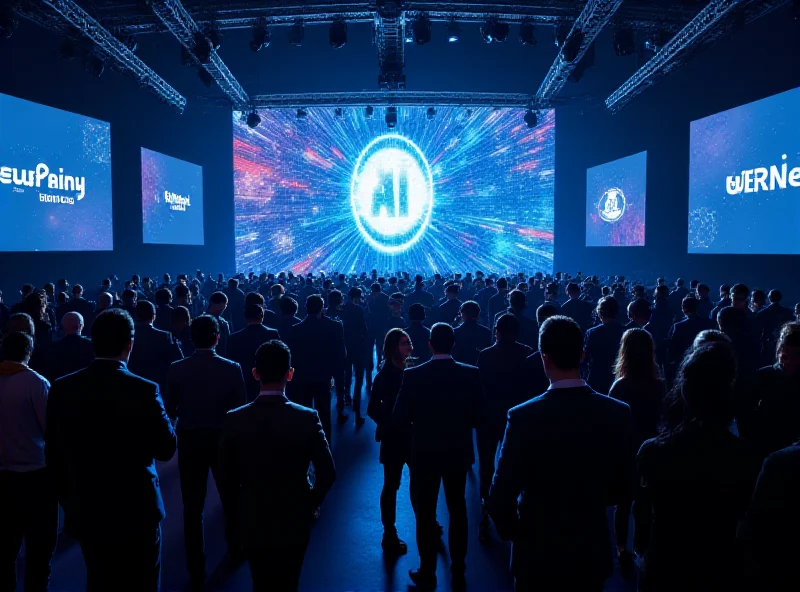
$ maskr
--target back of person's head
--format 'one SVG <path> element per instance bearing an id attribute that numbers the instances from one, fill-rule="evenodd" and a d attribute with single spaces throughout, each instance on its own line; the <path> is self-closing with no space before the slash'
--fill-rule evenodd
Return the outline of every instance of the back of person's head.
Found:
<path id="1" fill-rule="evenodd" d="M 783 297 L 781 292 L 778 290 L 773 289 L 769 292 L 768 297 L 770 303 L 779 303 L 781 302 Z"/>
<path id="2" fill-rule="evenodd" d="M 597 306 L 597 311 L 598 315 L 602 321 L 609 320 L 613 320 L 617 318 L 619 311 L 619 303 L 613 296 L 606 296 L 600 300 Z"/>
<path id="3" fill-rule="evenodd" d="M 496 285 L 499 291 L 500 290 L 507 290 L 508 286 L 508 282 L 506 278 L 502 277 L 497 280 Z"/>
<path id="4" fill-rule="evenodd" d="M 283 285 L 278 283 L 273 285 L 270 289 L 270 294 L 274 297 L 278 297 L 282 295 L 285 291 L 285 289 Z"/>
<path id="5" fill-rule="evenodd" d="M 216 345 L 220 332 L 219 323 L 215 317 L 211 315 L 201 315 L 192 322 L 191 327 L 191 339 L 196 349 L 210 349 Z"/>
<path id="6" fill-rule="evenodd" d="M 279 306 L 282 315 L 287 316 L 295 316 L 299 308 L 298 304 L 296 300 L 290 297 L 284 297 L 280 299 Z"/>
<path id="7" fill-rule="evenodd" d="M 230 278 L 228 281 L 228 287 L 232 289 L 238 288 L 239 282 L 239 280 L 235 278 Z"/>
<path id="8" fill-rule="evenodd" d="M 133 321 L 128 313 L 122 309 L 106 309 L 95 317 L 92 326 L 92 343 L 95 355 L 99 358 L 114 358 L 123 356 L 130 347 L 134 336 L 134 326 Z"/>
<path id="9" fill-rule="evenodd" d="M 84 317 L 79 313 L 72 311 L 64 314 L 61 323 L 62 328 L 65 335 L 70 335 L 79 333 L 82 329 L 84 325 Z"/>
<path id="10" fill-rule="evenodd" d="M 355 301 L 361 299 L 363 295 L 361 288 L 357 287 L 351 287 L 348 292 L 348 297 L 351 301 Z"/>
<path id="11" fill-rule="evenodd" d="M 584 337 L 579 325 L 569 317 L 561 315 L 555 315 L 545 320 L 541 326 L 539 334 L 539 349 L 543 357 L 545 356 L 558 369 L 564 371 L 580 369 L 583 353 Z"/>
<path id="12" fill-rule="evenodd" d="M 306 313 L 310 316 L 319 314 L 323 310 L 324 304 L 323 298 L 319 294 L 314 294 L 308 296 L 306 300 Z"/>
<path id="13" fill-rule="evenodd" d="M 248 323 L 261 323 L 264 318 L 264 308 L 259 304 L 252 303 L 246 305 L 244 313 L 245 319 Z"/>
<path id="14" fill-rule="evenodd" d="M 448 285 L 445 291 L 445 293 L 449 296 L 457 296 L 459 292 L 459 288 L 457 284 L 453 283 L 453 284 Z"/>
<path id="15" fill-rule="evenodd" d="M 566 294 L 573 298 L 580 296 L 580 286 L 576 283 L 572 282 L 567 285 L 566 290 Z"/>
<path id="16" fill-rule="evenodd" d="M 548 303 L 544 303 L 537 308 L 536 313 L 536 317 L 537 323 L 541 326 L 544 321 L 553 316 L 558 315 L 558 309 L 553 305 Z"/>
<path id="17" fill-rule="evenodd" d="M 748 298 L 750 294 L 750 289 L 744 284 L 740 283 L 734 285 L 731 290 L 731 296 L 734 302 L 737 303 L 745 302 Z"/>
<path id="18" fill-rule="evenodd" d="M 474 301 L 470 300 L 463 302 L 460 308 L 460 311 L 464 318 L 468 320 L 473 321 L 477 320 L 480 315 L 481 309 L 479 304 Z"/>
<path id="19" fill-rule="evenodd" d="M 759 289 L 755 289 L 752 293 L 752 302 L 760 307 L 764 305 L 767 300 L 767 296 L 764 291 Z"/>
<path id="20" fill-rule="evenodd" d="M 703 283 L 699 283 L 696 288 L 698 296 L 703 297 L 709 296 L 710 290 L 709 286 Z"/>
<path id="21" fill-rule="evenodd" d="M 485 279 L 485 286 L 487 287 L 491 287 L 494 285 L 494 281 L 493 278 L 490 277 Z"/>
<path id="22" fill-rule="evenodd" d="M 152 322 L 155 317 L 155 308 L 152 303 L 146 300 L 139 300 L 136 305 L 135 312 L 136 320 L 142 322 Z"/>
<path id="23" fill-rule="evenodd" d="M 732 347 L 722 343 L 710 343 L 688 351 L 678 371 L 675 388 L 680 394 L 685 404 L 687 413 L 686 419 L 726 427 L 733 419 L 734 402 L 733 391 L 737 373 L 737 363 Z"/>
<path id="24" fill-rule="evenodd" d="M 685 286 L 684 285 L 684 281 L 682 278 L 678 278 L 676 281 L 676 286 L 681 287 Z"/>
<path id="25" fill-rule="evenodd" d="M 410 321 L 419 322 L 424 321 L 426 317 L 425 309 L 423 305 L 419 303 L 414 303 L 409 307 L 408 312 Z"/>
<path id="26" fill-rule="evenodd" d="M 650 305 L 644 298 L 636 298 L 629 303 L 627 308 L 628 316 L 631 321 L 638 322 L 645 324 L 649 321 L 652 313 Z"/>
<path id="27" fill-rule="evenodd" d="M 696 290 L 696 289 L 699 284 L 699 280 L 694 279 L 690 281 L 690 289 L 692 290 Z"/>
<path id="28" fill-rule="evenodd" d="M 654 294 L 656 300 L 664 300 L 668 299 L 669 295 L 669 288 L 663 284 L 656 287 Z"/>
<path id="29" fill-rule="evenodd" d="M 174 327 L 183 327 L 191 324 L 191 316 L 189 310 L 184 306 L 179 305 L 173 308 L 171 315 L 171 322 Z"/>
<path id="30" fill-rule="evenodd" d="M 21 289 L 21 294 L 23 298 L 34 291 L 34 286 L 31 284 L 24 284 Z"/>
<path id="31" fill-rule="evenodd" d="M 737 335 L 744 327 L 747 320 L 745 310 L 732 307 L 724 307 L 717 314 L 717 321 L 719 329 L 729 336 Z"/>
<path id="32" fill-rule="evenodd" d="M 258 292 L 249 292 L 245 297 L 245 306 L 252 304 L 262 305 L 262 308 L 265 304 L 265 299 L 263 295 Z"/>
<path id="33" fill-rule="evenodd" d="M 372 293 L 380 293 L 381 291 L 381 285 L 378 283 L 372 283 L 370 287 L 371 294 Z"/>
<path id="34" fill-rule="evenodd" d="M 101 311 L 107 309 L 111 307 L 113 303 L 113 296 L 108 292 L 102 292 L 97 295 L 96 305 Z"/>
<path id="35" fill-rule="evenodd" d="M 695 338 L 692 345 L 692 349 L 713 343 L 725 343 L 730 345 L 731 341 L 730 337 L 721 331 L 713 329 L 708 329 L 700 332 Z"/>
<path id="36" fill-rule="evenodd" d="M 454 345 L 454 334 L 453 329 L 448 323 L 435 323 L 431 329 L 430 336 L 430 346 L 435 354 L 450 354 Z"/>
<path id="37" fill-rule="evenodd" d="M 22 310 L 33 318 L 34 322 L 46 320 L 46 311 L 47 303 L 46 296 L 44 292 L 33 291 L 23 299 Z"/>
<path id="38" fill-rule="evenodd" d="M 328 304 L 329 308 L 336 309 L 341 306 L 343 301 L 343 295 L 339 290 L 335 289 L 328 294 Z"/>
<path id="39" fill-rule="evenodd" d="M 260 346 L 256 352 L 255 357 L 255 370 L 262 385 L 282 383 L 291 377 L 287 376 L 291 369 L 291 353 L 289 347 L 281 341 L 277 340 L 270 340 Z"/>
<path id="40" fill-rule="evenodd" d="M 800 369 L 800 323 L 796 322 L 792 322 L 784 325 L 781 329 L 778 340 L 776 350 L 776 356 L 778 364 L 782 367 L 785 372 L 791 376 L 795 376 Z"/>
<path id="41" fill-rule="evenodd" d="M 519 334 L 519 321 L 513 314 L 504 314 L 498 319 L 495 330 L 498 341 L 503 342 L 508 342 L 517 341 Z"/>
<path id="42" fill-rule="evenodd" d="M 638 284 L 634 286 L 633 285 L 632 293 L 635 298 L 644 298 L 645 296 L 645 287 L 642 285 L 638 285 Z"/>
<path id="43" fill-rule="evenodd" d="M 66 293 L 67 292 L 59 292 L 57 296 L 56 297 L 56 302 L 59 304 L 64 304 L 68 301 L 68 297 Z M 0 302 L 2 299 L 2 293 L 0 290 Z"/>
<path id="44" fill-rule="evenodd" d="M 175 288 L 175 298 L 187 298 L 190 292 L 189 287 L 185 284 L 178 284 Z"/>
<path id="45" fill-rule="evenodd" d="M 79 284 L 75 284 L 72 288 L 73 297 L 77 297 L 76 298 L 81 296 L 83 292 L 83 286 Z"/>
<path id="46" fill-rule="evenodd" d="M 156 305 L 160 306 L 167 305 L 171 302 L 172 298 L 172 294 L 170 290 L 166 288 L 161 288 L 155 291 L 155 301 Z"/>
<path id="47" fill-rule="evenodd" d="M 209 298 L 209 305 L 217 308 L 222 307 L 222 308 L 226 307 L 228 303 L 228 299 L 225 293 L 219 291 L 215 291 Z"/>
<path id="48" fill-rule="evenodd" d="M 622 338 L 618 355 L 615 366 L 615 374 L 617 379 L 628 378 L 635 380 L 655 380 L 658 376 L 658 370 L 655 359 L 654 343 L 650 333 L 639 327 L 626 330 Z"/>
<path id="49" fill-rule="evenodd" d="M 526 295 L 523 291 L 514 289 L 509 295 L 509 305 L 512 309 L 516 311 L 522 310 L 527 307 L 526 300 Z"/>
<path id="50" fill-rule="evenodd" d="M 688 296 L 682 299 L 682 309 L 685 314 L 688 315 L 696 313 L 698 309 L 699 301 L 692 296 Z"/>
<path id="51" fill-rule="evenodd" d="M 25 332 L 19 331 L 11 331 L 4 336 L 1 344 L 2 350 L 3 360 L 11 362 L 25 363 L 29 360 L 34 347 L 34 342 L 33 337 Z"/>
<path id="52" fill-rule="evenodd" d="M 16 331 L 20 332 L 24 332 L 28 334 L 32 337 L 35 337 L 35 326 L 32 317 L 26 313 L 15 313 L 10 315 L 6 329 L 8 332 L 12 332 Z"/>
<path id="53" fill-rule="evenodd" d="M 136 300 L 137 295 L 135 291 L 129 288 L 124 290 L 122 294 L 122 300 L 124 304 L 129 304 Z"/>

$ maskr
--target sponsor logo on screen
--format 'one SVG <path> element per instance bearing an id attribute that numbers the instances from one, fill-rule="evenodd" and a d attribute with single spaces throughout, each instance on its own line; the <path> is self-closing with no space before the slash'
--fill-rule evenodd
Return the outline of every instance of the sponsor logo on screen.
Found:
<path id="1" fill-rule="evenodd" d="M 191 196 L 187 195 L 185 196 L 165 190 L 164 193 L 164 203 L 168 204 L 171 211 L 186 211 L 191 205 Z"/>
<path id="2" fill-rule="evenodd" d="M 73 205 L 85 197 L 86 179 L 82 176 L 64 175 L 64 168 L 59 168 L 57 173 L 51 173 L 47 164 L 39 163 L 34 170 L 14 168 L 6 166 L 0 167 L 0 183 L 7 185 L 14 184 L 13 191 L 23 193 L 26 187 L 34 187 L 38 189 L 45 185 L 47 189 L 73 193 L 71 195 L 61 195 L 53 193 L 39 193 L 39 201 L 43 203 L 55 203 Z"/>
<path id="3" fill-rule="evenodd" d="M 623 191 L 618 188 L 609 188 L 603 195 L 599 201 L 597 206 L 598 212 L 602 220 L 611 223 L 616 222 L 621 219 L 625 211 L 626 205 L 626 200 Z"/>
<path id="4" fill-rule="evenodd" d="M 800 167 L 795 167 L 790 170 L 785 162 L 783 164 L 744 170 L 738 175 L 726 176 L 726 190 L 729 195 L 737 195 L 743 193 L 756 193 L 760 191 L 773 191 L 777 189 L 786 190 L 787 186 L 800 188 Z M 782 160 L 787 160 L 787 154 L 782 154 Z"/>

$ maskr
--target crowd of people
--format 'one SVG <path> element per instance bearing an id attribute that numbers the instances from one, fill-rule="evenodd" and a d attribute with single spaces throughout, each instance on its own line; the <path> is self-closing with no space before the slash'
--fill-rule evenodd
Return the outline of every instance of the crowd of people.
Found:
<path id="1" fill-rule="evenodd" d="M 404 466 L 408 466 L 420 565 L 408 575 L 419 590 L 435 590 L 438 540 L 445 533 L 435 511 L 442 486 L 449 514 L 448 543 L 453 590 L 465 588 L 468 539 L 467 476 L 477 459 L 480 483 L 479 542 L 490 545 L 493 533 L 513 543 L 511 569 L 517 591 L 601 591 L 617 560 L 624 575 L 639 573 L 640 591 L 796 590 L 800 478 L 800 323 L 778 290 L 751 290 L 745 284 L 721 285 L 717 301 L 705 283 L 658 280 L 653 287 L 617 278 L 472 273 L 443 275 L 377 274 L 255 274 L 208 278 L 201 272 L 155 281 L 135 275 L 126 283 L 106 277 L 95 294 L 61 279 L 40 289 L 28 284 L 10 309 L 0 297 L 0 592 L 16 590 L 16 561 L 25 540 L 25 591 L 47 591 L 61 508 L 65 533 L 81 543 L 89 591 L 159 590 L 163 506 L 156 463 L 178 455 L 187 567 L 193 592 L 206 586 L 203 519 L 209 472 L 213 475 L 225 514 L 225 535 L 230 561 L 248 561 L 255 591 L 296 591 L 314 520 L 336 478 L 332 446 L 333 407 L 337 422 L 362 429 L 368 417 L 374 420 L 384 478 L 380 502 L 384 554 L 401 555 L 409 550 L 396 528 L 396 506 Z M 613 537 L 607 522 L 607 508 L 614 507 Z"/>

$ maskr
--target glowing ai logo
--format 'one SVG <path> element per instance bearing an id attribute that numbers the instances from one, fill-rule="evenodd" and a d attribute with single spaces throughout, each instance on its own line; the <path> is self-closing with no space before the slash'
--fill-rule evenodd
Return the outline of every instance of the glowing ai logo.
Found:
<path id="1" fill-rule="evenodd" d="M 425 157 L 417 145 L 400 135 L 388 134 L 377 138 L 367 145 L 357 159 L 351 182 L 351 207 L 357 227 L 368 243 L 378 250 L 387 253 L 402 253 L 419 240 L 429 225 L 433 206 L 433 182 L 430 167 Z"/>
<path id="2" fill-rule="evenodd" d="M 611 188 L 605 192 L 598 203 L 597 208 L 600 216 L 604 221 L 613 223 L 619 220 L 625 212 L 626 202 L 624 194 L 620 188 Z"/>

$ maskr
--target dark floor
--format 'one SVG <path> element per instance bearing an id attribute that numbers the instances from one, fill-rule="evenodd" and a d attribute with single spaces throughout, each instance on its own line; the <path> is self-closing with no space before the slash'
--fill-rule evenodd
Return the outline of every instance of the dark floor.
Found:
<path id="1" fill-rule="evenodd" d="M 403 474 L 404 481 L 398 499 L 398 532 L 409 545 L 409 554 L 396 560 L 385 559 L 380 546 L 382 531 L 379 508 L 379 499 L 382 482 L 382 468 L 378 461 L 378 445 L 374 440 L 374 425 L 369 421 L 358 433 L 354 429 L 352 421 L 343 426 L 334 425 L 333 450 L 337 468 L 337 481 L 323 505 L 320 519 L 315 526 L 303 569 L 300 590 L 312 592 L 389 592 L 413 590 L 406 572 L 419 566 L 414 534 L 414 520 L 407 493 L 408 473 Z M 470 537 L 467 564 L 468 589 L 478 592 L 509 591 L 514 587 L 508 571 L 509 545 L 496 538 L 488 547 L 477 542 L 477 527 L 480 514 L 477 474 L 475 469 L 468 477 L 467 497 L 470 520 Z M 158 467 L 167 513 L 163 526 L 163 560 L 162 591 L 167 592 L 184 592 L 188 581 L 184 561 L 181 500 L 177 458 Z M 62 539 L 54 561 L 51 592 L 77 592 L 85 589 L 85 571 L 79 546 Z M 211 478 L 205 514 L 205 528 L 209 570 L 213 571 L 222 561 L 225 552 L 221 506 Z M 210 591 L 250 591 L 249 569 L 244 565 L 233 573 L 226 572 L 224 565 L 211 574 Z M 437 572 L 440 590 L 450 590 L 449 562 L 443 542 Z M 615 573 L 604 589 L 608 592 L 632 592 L 636 588 Z M 447 509 L 440 491 L 439 522 L 447 527 Z"/>

